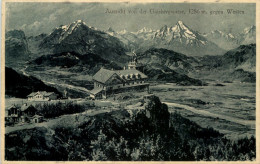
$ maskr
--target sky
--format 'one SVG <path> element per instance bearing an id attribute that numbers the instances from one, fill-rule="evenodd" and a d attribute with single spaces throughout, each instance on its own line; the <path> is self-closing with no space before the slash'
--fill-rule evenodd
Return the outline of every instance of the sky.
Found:
<path id="1" fill-rule="evenodd" d="M 128 31 L 137 31 L 144 27 L 159 30 L 163 25 L 174 26 L 179 20 L 184 22 L 189 27 L 194 30 L 202 33 L 206 33 L 215 30 L 220 30 L 225 32 L 240 33 L 244 28 L 255 25 L 255 4 L 249 3 L 244 4 L 216 3 L 212 3 L 202 4 L 198 3 L 194 4 L 188 3 L 112 3 L 62 3 L 56 2 L 56 3 L 12 2 L 8 2 L 6 5 L 6 31 L 17 29 L 23 30 L 27 36 L 36 35 L 43 33 L 50 33 L 55 28 L 61 25 L 66 25 L 78 20 L 82 20 L 89 26 L 95 27 L 100 30 L 105 30 L 110 27 L 116 31 L 120 31 L 125 29 Z M 228 14 L 226 9 L 232 9 L 235 11 L 240 11 L 239 14 Z M 150 11 L 170 11 L 174 13 L 163 12 L 165 13 L 153 13 Z M 137 14 L 129 13 L 129 10 L 135 10 L 136 8 Z M 105 13 L 108 11 L 113 11 L 113 13 Z M 118 14 L 114 12 L 118 10 Z"/>

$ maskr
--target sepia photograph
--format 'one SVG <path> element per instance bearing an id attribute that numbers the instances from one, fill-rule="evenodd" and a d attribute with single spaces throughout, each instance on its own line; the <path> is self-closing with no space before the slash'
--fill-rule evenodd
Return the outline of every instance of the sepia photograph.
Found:
<path id="1" fill-rule="evenodd" d="M 10 161 L 172 161 L 257 161 L 257 124 L 256 120 L 257 108 L 256 52 L 257 10 L 257 1 L 237 3 L 173 2 L 102 2 L 28 1 L 29 2 L 5 0 L 2 4 L 2 42 L 1 65 L 1 98 L 1 159 L 4 164 Z"/>

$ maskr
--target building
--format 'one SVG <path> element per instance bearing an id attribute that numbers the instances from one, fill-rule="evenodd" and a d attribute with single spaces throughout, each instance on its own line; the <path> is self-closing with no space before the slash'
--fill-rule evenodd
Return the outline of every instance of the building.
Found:
<path id="1" fill-rule="evenodd" d="M 20 107 L 15 106 L 13 105 L 7 109 L 7 113 L 6 118 L 5 120 L 11 123 L 28 122 L 30 122 L 31 117 L 33 117 L 36 113 L 37 109 L 34 106 L 25 104 Z"/>
<path id="2" fill-rule="evenodd" d="M 105 98 L 109 97 L 109 96 L 117 93 L 131 91 L 133 90 L 138 91 L 145 90 L 149 91 L 149 83 L 146 82 L 147 78 L 145 74 L 141 72 L 136 69 L 137 63 L 136 59 L 129 62 L 128 67 L 123 69 L 124 70 L 110 70 L 102 68 L 93 76 L 94 85 L 94 89 L 90 91 L 90 97 L 97 99 Z"/>
<path id="3" fill-rule="evenodd" d="M 33 115 L 35 116 L 31 117 L 31 122 L 34 123 L 39 123 L 43 122 L 43 116 L 37 115 Z"/>
<path id="4" fill-rule="evenodd" d="M 12 106 L 8 108 L 6 114 L 5 119 L 7 122 L 11 122 L 14 123 L 19 122 L 20 115 L 20 111 L 18 107 L 14 105 L 12 105 Z"/>
<path id="5" fill-rule="evenodd" d="M 57 94 L 53 92 L 39 91 L 37 92 L 33 92 L 27 96 L 29 101 L 45 101 L 56 100 L 58 96 Z"/>
<path id="6" fill-rule="evenodd" d="M 30 121 L 30 118 L 35 115 L 37 110 L 34 106 L 25 104 L 21 106 L 20 111 L 20 122 L 26 122 Z"/>

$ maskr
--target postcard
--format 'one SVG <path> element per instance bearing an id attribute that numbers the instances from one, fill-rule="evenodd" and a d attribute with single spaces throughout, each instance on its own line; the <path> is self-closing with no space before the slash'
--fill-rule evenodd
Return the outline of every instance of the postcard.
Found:
<path id="1" fill-rule="evenodd" d="M 114 163 L 141 161 L 154 161 L 171 163 L 224 162 L 259 163 L 259 121 L 256 116 L 260 114 L 258 106 L 259 98 L 259 81 L 258 77 L 259 69 L 256 44 L 259 37 L 259 1 L 187 1 L 73 1 L 46 1 L 28 0 L 24 1 L 2 0 L 2 37 L 1 72 L 1 163 L 56 163 L 57 161 L 69 163 L 85 163 L 99 161 Z"/>

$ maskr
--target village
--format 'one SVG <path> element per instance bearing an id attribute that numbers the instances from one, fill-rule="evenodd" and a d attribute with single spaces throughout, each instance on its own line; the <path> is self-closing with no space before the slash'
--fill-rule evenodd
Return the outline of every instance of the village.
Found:
<path id="1" fill-rule="evenodd" d="M 153 95 L 149 89 L 149 84 L 147 81 L 147 76 L 143 73 L 137 69 L 138 65 L 137 59 L 133 57 L 126 67 L 122 70 L 109 70 L 102 67 L 93 77 L 94 88 L 91 90 L 89 92 L 85 99 L 80 98 L 76 98 L 72 99 L 69 97 L 67 97 L 67 93 L 65 89 L 63 96 L 61 97 L 57 94 L 53 92 L 41 91 L 33 92 L 28 95 L 26 99 L 22 100 L 22 102 L 16 104 L 14 103 L 9 106 L 7 106 L 5 114 L 5 126 L 19 126 L 36 123 L 40 123 L 48 120 L 39 111 L 39 106 L 47 106 L 54 105 L 59 103 L 65 105 L 72 103 L 84 106 L 85 110 L 94 109 L 94 110 L 103 109 L 108 109 L 108 111 L 115 110 L 120 106 L 126 107 L 128 105 L 133 104 L 133 101 L 137 103 L 144 100 Z M 138 96 L 130 96 L 134 90 Z M 54 110 L 63 110 L 56 107 Z M 76 112 L 82 112 L 82 110 L 76 110 Z M 66 113 L 74 113 L 73 111 Z M 51 116 L 48 117 L 52 118 Z"/>

